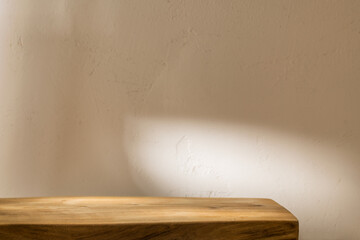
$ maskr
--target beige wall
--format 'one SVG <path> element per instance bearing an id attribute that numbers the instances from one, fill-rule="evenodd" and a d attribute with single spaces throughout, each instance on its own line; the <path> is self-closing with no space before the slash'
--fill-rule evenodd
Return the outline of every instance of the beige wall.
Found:
<path id="1" fill-rule="evenodd" d="M 186 1 L 174 0 L 130 1 L 0 0 L 0 197 L 64 195 L 147 195 L 225 197 L 259 197 L 272 198 L 290 209 L 300 219 L 301 239 L 347 239 L 356 240 L 360 238 L 360 173 L 360 1 L 316 1 L 312 0 L 290 1 L 268 0 L 228 1 Z"/>

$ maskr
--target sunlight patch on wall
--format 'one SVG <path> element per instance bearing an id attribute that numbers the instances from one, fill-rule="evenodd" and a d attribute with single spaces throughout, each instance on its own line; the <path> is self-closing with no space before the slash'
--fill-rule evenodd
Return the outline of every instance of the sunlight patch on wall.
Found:
<path id="1" fill-rule="evenodd" d="M 128 117 L 125 123 L 124 142 L 132 177 L 139 188 L 147 195 L 202 197 L 248 197 L 271 198 L 285 205 L 301 219 L 303 225 L 316 222 L 316 229 L 308 225 L 307 229 L 317 231 L 321 228 L 326 229 L 330 224 L 336 232 L 342 219 L 342 213 L 351 211 L 350 207 L 360 200 L 356 185 L 359 180 L 356 173 L 358 167 L 347 163 L 353 161 L 357 155 L 325 139 L 319 139 L 312 136 L 308 137 L 275 129 L 255 125 L 173 118 L 142 118 Z M 316 205 L 316 217 L 312 214 Z M 339 206 L 345 202 L 349 204 Z"/>
<path id="2" fill-rule="evenodd" d="M 293 182 L 292 187 L 307 192 L 307 184 L 324 184 L 325 189 L 329 185 L 328 180 L 335 184 L 344 180 L 340 178 L 347 169 L 336 165 L 337 160 L 344 158 L 347 154 L 324 141 L 309 139 L 290 134 L 273 129 L 258 126 L 230 124 L 182 119 L 163 119 L 151 118 L 143 119 L 129 118 L 126 122 L 126 135 L 125 140 L 127 153 L 133 170 L 133 176 L 141 187 L 149 194 L 154 191 L 163 194 L 186 195 L 187 192 L 198 192 L 200 196 L 225 196 L 235 194 L 246 196 L 266 196 L 273 195 L 290 186 L 289 181 Z M 326 159 L 326 166 L 321 163 Z"/>

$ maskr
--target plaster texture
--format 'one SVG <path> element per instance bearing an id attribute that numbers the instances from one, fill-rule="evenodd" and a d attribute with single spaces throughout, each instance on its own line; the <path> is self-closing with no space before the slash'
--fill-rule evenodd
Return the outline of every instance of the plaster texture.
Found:
<path id="1" fill-rule="evenodd" d="M 224 1 L 162 0 L 141 1 L 81 0 L 0 0 L 0 197 L 87 195 L 128 195 L 272 198 L 289 209 L 300 220 L 300 240 L 329 239 L 360 240 L 360 106 L 360 1 L 352 0 L 335 1 L 229 0 Z"/>

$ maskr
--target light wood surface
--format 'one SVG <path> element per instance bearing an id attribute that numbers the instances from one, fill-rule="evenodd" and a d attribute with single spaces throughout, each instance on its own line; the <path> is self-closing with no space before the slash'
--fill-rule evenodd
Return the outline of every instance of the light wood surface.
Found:
<path id="1" fill-rule="evenodd" d="M 298 233 L 298 221 L 290 212 L 272 200 L 268 199 L 218 198 L 166 198 L 144 197 L 56 197 L 52 198 L 22 198 L 0 199 L 0 239 L 134 239 L 155 239 L 159 240 L 172 239 L 189 239 L 198 240 L 225 239 L 229 240 L 238 239 L 297 239 Z"/>

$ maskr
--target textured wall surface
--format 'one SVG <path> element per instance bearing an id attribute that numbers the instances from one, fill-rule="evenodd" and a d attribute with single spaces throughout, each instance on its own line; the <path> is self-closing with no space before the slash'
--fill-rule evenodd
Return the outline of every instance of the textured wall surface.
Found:
<path id="1" fill-rule="evenodd" d="M 301 239 L 327 239 L 356 240 L 360 238 L 360 105 L 360 0 L 331 1 L 229 0 L 184 1 L 180 0 L 124 1 L 7 0 L 0 0 L 0 197 L 67 195 L 135 195 L 272 198 L 285 206 L 300 219 Z"/>

